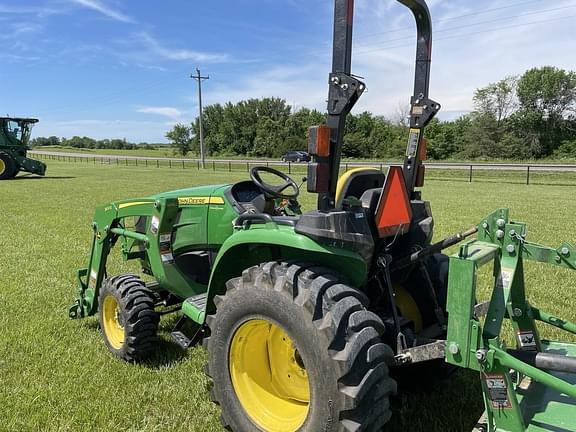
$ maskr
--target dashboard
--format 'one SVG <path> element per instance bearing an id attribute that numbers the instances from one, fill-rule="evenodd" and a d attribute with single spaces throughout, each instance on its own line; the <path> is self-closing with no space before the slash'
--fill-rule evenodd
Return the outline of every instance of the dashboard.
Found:
<path id="1" fill-rule="evenodd" d="M 259 187 L 258 187 L 251 181 L 243 181 L 233 185 L 226 194 L 231 201 L 233 206 L 240 214 L 246 211 L 254 213 L 260 213 L 264 211 L 266 202 L 263 194 Z"/>

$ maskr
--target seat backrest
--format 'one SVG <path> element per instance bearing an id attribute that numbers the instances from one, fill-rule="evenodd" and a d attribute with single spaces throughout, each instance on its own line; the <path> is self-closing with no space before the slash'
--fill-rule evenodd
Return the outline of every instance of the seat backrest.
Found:
<path id="1" fill-rule="evenodd" d="M 361 199 L 364 192 L 370 189 L 379 188 L 381 189 L 385 181 L 385 175 L 379 169 L 371 167 L 360 167 L 346 172 L 339 178 L 337 186 L 335 209 L 342 209 L 342 204 L 344 199 L 350 197 Z"/>
<path id="2" fill-rule="evenodd" d="M 360 198 L 362 206 L 365 210 L 367 214 L 366 218 L 369 225 L 372 233 L 375 238 L 378 238 L 378 232 L 375 221 L 375 217 L 377 208 L 380 200 L 380 196 L 382 192 L 382 187 L 378 187 L 365 190 Z"/>

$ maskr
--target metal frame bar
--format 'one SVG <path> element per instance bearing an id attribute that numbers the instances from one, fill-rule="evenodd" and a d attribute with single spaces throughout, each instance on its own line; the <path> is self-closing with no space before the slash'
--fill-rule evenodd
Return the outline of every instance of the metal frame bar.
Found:
<path id="1" fill-rule="evenodd" d="M 572 262 L 576 256 L 575 248 L 567 243 L 555 249 L 525 241 L 526 228 L 524 224 L 509 222 L 508 209 L 500 209 L 487 217 L 478 225 L 479 231 L 478 238 L 461 246 L 458 253 L 450 258 L 448 301 L 449 320 L 446 347 L 446 362 L 481 372 L 488 430 L 525 431 L 527 426 L 516 392 L 517 380 L 513 379 L 510 369 L 572 398 L 576 398 L 576 386 L 541 369 L 545 365 L 550 370 L 571 371 L 575 368 L 576 358 L 555 354 L 554 350 L 546 351 L 547 346 L 554 347 L 555 343 L 541 342 L 535 321 L 541 321 L 576 335 L 576 324 L 545 313 L 530 305 L 526 299 L 523 264 L 524 259 L 575 269 Z M 490 262 L 494 263 L 494 285 L 484 326 L 474 312 L 476 300 L 476 274 L 479 267 Z M 510 321 L 516 335 L 516 350 L 506 350 L 500 336 L 505 318 Z M 575 344 L 562 345 L 576 348 Z"/>

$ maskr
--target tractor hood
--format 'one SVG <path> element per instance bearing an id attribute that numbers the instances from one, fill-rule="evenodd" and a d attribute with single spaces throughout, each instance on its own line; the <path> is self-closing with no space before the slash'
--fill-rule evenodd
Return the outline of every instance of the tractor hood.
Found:
<path id="1" fill-rule="evenodd" d="M 195 197 L 201 198 L 205 197 L 208 198 L 214 195 L 221 196 L 223 192 L 217 193 L 220 189 L 224 189 L 231 185 L 225 184 L 221 184 L 217 185 L 209 185 L 187 188 L 166 192 L 151 196 L 152 199 L 167 198 L 172 198 Z"/>

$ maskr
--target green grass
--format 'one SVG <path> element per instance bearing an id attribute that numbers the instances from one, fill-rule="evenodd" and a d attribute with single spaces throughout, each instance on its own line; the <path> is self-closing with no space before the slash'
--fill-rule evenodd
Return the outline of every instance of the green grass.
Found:
<path id="1" fill-rule="evenodd" d="M 170 342 L 168 334 L 174 318 L 162 319 L 162 345 L 157 355 L 147 365 L 131 365 L 115 359 L 107 352 L 97 328 L 96 317 L 73 322 L 67 318 L 67 310 L 75 295 L 75 270 L 87 264 L 91 235 L 90 224 L 94 206 L 110 201 L 201 184 L 228 182 L 246 178 L 246 170 L 232 172 L 207 170 L 127 167 L 48 161 L 48 177 L 41 179 L 30 176 L 0 183 L 0 431 L 63 431 L 70 430 L 147 431 L 174 430 L 197 431 L 219 431 L 218 410 L 209 400 L 202 367 L 207 357 L 199 346 L 184 353 Z M 469 227 L 498 206 L 510 207 L 514 219 L 528 222 L 530 240 L 556 246 L 563 240 L 574 241 L 576 230 L 572 222 L 576 211 L 575 186 L 566 186 L 566 173 L 547 176 L 543 184 L 526 186 L 515 178 L 481 179 L 471 184 L 459 177 L 429 177 L 423 196 L 431 201 L 436 221 L 436 237 L 440 238 Z M 408 397 L 406 406 L 394 413 L 390 431 L 469 431 L 482 410 L 477 374 L 460 371 L 445 381 L 423 380 L 423 389 Z M 530 265 L 526 270 L 531 302 L 566 319 L 576 320 L 576 285 L 572 273 L 552 268 Z M 116 255 L 111 264 L 110 274 L 125 269 Z M 301 201 L 308 210 L 313 207 L 314 197 L 305 193 Z M 480 278 L 480 289 L 486 294 L 485 278 Z M 558 333 L 545 329 L 544 336 L 555 337 Z"/>
<path id="2" fill-rule="evenodd" d="M 132 150 L 118 149 L 95 149 L 81 148 L 57 146 L 46 146 L 36 147 L 32 150 L 54 152 L 73 153 L 92 154 L 96 156 L 101 155 L 130 156 L 155 157 L 175 157 L 175 155 L 172 147 L 167 145 L 163 148 L 161 147 L 153 149 L 140 149 L 140 148 Z"/>

